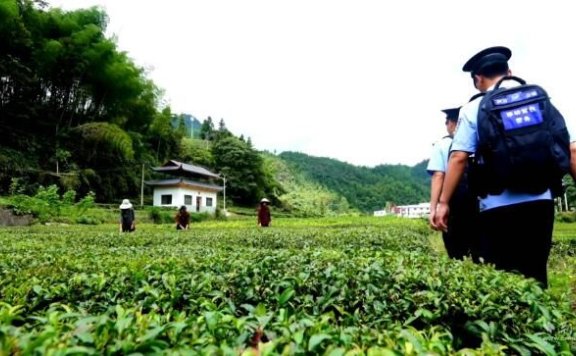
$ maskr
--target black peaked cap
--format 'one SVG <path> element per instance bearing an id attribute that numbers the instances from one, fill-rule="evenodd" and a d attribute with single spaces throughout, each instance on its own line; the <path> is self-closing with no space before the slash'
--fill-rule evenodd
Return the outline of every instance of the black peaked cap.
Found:
<path id="1" fill-rule="evenodd" d="M 465 72 L 471 72 L 472 74 L 477 73 L 481 69 L 489 65 L 500 63 L 506 63 L 511 57 L 512 53 L 510 49 L 506 47 L 500 46 L 487 48 L 479 52 L 469 59 L 464 65 L 462 69 Z"/>
<path id="2" fill-rule="evenodd" d="M 441 110 L 446 114 L 446 119 L 452 121 L 458 121 L 459 115 L 460 107 L 456 108 L 453 108 Z"/>

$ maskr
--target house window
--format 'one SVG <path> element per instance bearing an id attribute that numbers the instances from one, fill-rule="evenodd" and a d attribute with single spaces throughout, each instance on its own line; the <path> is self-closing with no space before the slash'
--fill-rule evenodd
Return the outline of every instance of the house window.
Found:
<path id="1" fill-rule="evenodd" d="M 171 205 L 172 203 L 172 195 L 161 195 L 161 204 L 164 205 Z"/>
<path id="2" fill-rule="evenodd" d="M 192 205 L 192 196 L 190 195 L 184 195 L 184 205 Z"/>
<path id="3" fill-rule="evenodd" d="M 213 203 L 213 198 L 207 197 L 206 200 L 206 206 L 208 207 L 212 207 Z"/>

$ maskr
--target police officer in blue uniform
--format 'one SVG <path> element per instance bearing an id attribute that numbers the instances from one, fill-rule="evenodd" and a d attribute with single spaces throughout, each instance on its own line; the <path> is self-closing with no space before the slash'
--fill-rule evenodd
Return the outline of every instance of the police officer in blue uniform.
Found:
<path id="1" fill-rule="evenodd" d="M 511 191 L 506 189 L 500 194 L 489 194 L 480 198 L 479 228 L 480 232 L 480 257 L 484 262 L 493 264 L 499 269 L 518 272 L 527 277 L 532 277 L 547 288 L 547 261 L 550 253 L 554 214 L 554 207 L 550 189 L 541 194 L 533 194 Z M 453 140 L 447 173 L 444 182 L 435 217 L 435 225 L 444 230 L 449 227 L 448 220 L 450 209 L 448 204 L 465 170 L 469 155 L 477 152 L 478 142 L 477 116 L 482 98 L 480 97 L 461 107 L 459 124 Z M 500 79 L 511 74 L 507 63 L 512 53 L 507 47 L 492 47 L 481 51 L 468 60 L 463 68 L 463 72 L 470 72 L 476 89 L 483 93 L 493 89 Z M 571 163 L 570 172 L 573 178 L 576 177 L 576 137 L 571 132 L 570 139 Z"/>
<path id="2" fill-rule="evenodd" d="M 447 230 L 442 232 L 443 241 L 447 252 L 450 258 L 462 259 L 466 256 L 470 255 L 475 259 L 476 253 L 476 237 L 477 232 L 476 223 L 478 207 L 477 197 L 468 190 L 466 179 L 462 179 L 450 201 L 450 213 Z M 429 222 L 434 229 L 438 229 L 434 219 L 439 198 L 447 169 L 449 155 L 453 137 L 457 124 L 459 115 L 460 107 L 442 110 L 446 115 L 445 123 L 448 135 L 444 137 L 434 145 L 427 168 L 428 173 L 431 175 L 431 188 L 430 211 Z"/>

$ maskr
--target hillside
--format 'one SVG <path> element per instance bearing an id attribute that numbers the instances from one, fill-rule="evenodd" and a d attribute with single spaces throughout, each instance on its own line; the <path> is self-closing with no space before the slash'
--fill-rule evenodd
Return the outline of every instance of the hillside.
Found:
<path id="1" fill-rule="evenodd" d="M 278 182 L 278 187 L 274 192 L 280 206 L 286 211 L 295 216 L 306 217 L 315 217 L 357 213 L 358 209 L 351 206 L 344 196 L 307 177 L 295 167 L 289 164 L 284 160 L 278 156 L 264 152 L 261 154 L 264 160 L 265 171 L 269 175 L 274 177 L 274 181 Z"/>
<path id="2" fill-rule="evenodd" d="M 329 190 L 339 194 L 347 200 L 351 206 L 365 212 L 381 209 L 388 203 L 398 204 L 412 204 L 429 200 L 429 179 L 425 170 L 426 160 L 412 167 L 401 165 L 381 165 L 371 168 L 356 166 L 330 158 L 310 156 L 302 153 L 292 152 L 283 152 L 278 156 L 292 169 L 299 172 L 310 181 L 325 187 Z"/>

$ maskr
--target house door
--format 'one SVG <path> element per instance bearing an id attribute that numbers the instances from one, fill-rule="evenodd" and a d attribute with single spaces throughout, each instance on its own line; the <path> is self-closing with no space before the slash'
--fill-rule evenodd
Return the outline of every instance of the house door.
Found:
<path id="1" fill-rule="evenodd" d="M 198 212 L 200 211 L 201 201 L 202 203 L 202 198 L 201 196 L 197 196 L 196 199 L 196 211 Z"/>

